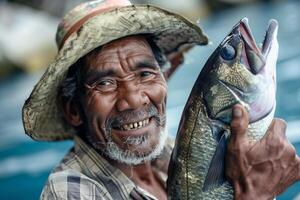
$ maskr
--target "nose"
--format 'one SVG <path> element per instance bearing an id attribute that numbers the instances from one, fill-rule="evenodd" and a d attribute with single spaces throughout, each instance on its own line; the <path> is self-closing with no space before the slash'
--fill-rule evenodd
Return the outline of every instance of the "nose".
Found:
<path id="1" fill-rule="evenodd" d="M 132 82 L 121 83 L 123 84 L 119 86 L 118 91 L 117 104 L 116 102 L 117 110 L 119 111 L 132 110 L 137 109 L 148 104 L 149 104 L 150 101 L 148 96 L 147 95 L 144 90 L 141 89 L 140 84 L 139 86 L 136 82 L 132 81 Z"/>

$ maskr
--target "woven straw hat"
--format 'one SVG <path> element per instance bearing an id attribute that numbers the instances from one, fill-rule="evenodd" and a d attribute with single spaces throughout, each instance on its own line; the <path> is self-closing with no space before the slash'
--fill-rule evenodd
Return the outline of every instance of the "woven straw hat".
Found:
<path id="1" fill-rule="evenodd" d="M 56 36 L 56 40 L 59 50 L 58 54 L 54 61 L 50 64 L 41 78 L 34 88 L 30 96 L 26 101 L 23 107 L 22 113 L 24 128 L 27 135 L 36 140 L 51 141 L 69 139 L 73 139 L 74 129 L 63 119 L 63 112 L 57 102 L 57 95 L 58 87 L 65 78 L 69 67 L 77 61 L 81 57 L 85 55 L 94 49 L 109 42 L 129 35 L 146 34 L 151 34 L 158 46 L 167 56 L 178 51 L 186 44 L 191 45 L 199 44 L 204 45 L 208 43 L 208 39 L 199 27 L 181 16 L 157 7 L 146 5 L 131 5 L 129 1 L 125 0 L 98 0 L 83 3 L 71 10 L 63 19 L 59 25 Z"/>

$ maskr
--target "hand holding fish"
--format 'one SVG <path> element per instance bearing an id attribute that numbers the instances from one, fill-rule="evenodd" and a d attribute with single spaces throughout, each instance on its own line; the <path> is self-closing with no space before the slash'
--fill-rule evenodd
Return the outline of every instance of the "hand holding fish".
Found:
<path id="1" fill-rule="evenodd" d="M 231 137 L 228 146 L 226 160 L 226 175 L 228 180 L 234 187 L 234 199 L 240 200 L 255 199 L 273 199 L 274 197 L 282 192 L 289 186 L 298 180 L 300 180 L 300 160 L 295 151 L 294 147 L 290 144 L 285 135 L 286 127 L 286 123 L 282 120 L 278 119 L 274 119 L 269 128 L 265 136 L 257 142 L 251 141 L 247 138 L 247 133 L 249 121 L 247 112 L 242 106 L 236 105 L 233 110 L 233 118 L 231 124 Z"/>

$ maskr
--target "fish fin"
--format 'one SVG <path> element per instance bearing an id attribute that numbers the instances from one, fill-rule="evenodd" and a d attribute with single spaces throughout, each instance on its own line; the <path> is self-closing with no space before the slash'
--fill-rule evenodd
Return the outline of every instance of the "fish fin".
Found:
<path id="1" fill-rule="evenodd" d="M 212 188 L 217 187 L 221 185 L 226 181 L 225 176 L 225 157 L 227 146 L 227 136 L 226 132 L 223 132 L 223 133 L 216 149 L 213 157 L 211 161 L 209 169 L 205 179 L 204 184 L 202 189 L 204 192 Z"/>
<path id="2" fill-rule="evenodd" d="M 224 132 L 224 124 L 219 122 L 218 120 L 212 120 L 211 122 L 211 126 L 210 126 L 212 133 L 213 137 L 215 138 L 216 142 L 219 142 Z"/>

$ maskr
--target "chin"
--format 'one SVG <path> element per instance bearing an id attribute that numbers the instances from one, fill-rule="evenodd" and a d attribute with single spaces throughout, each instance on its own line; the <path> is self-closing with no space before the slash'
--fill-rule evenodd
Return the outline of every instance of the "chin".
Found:
<path id="1" fill-rule="evenodd" d="M 115 142 L 111 141 L 107 143 L 105 150 L 103 153 L 111 159 L 115 160 L 121 163 L 129 165 L 135 165 L 142 164 L 142 163 L 156 159 L 161 153 L 164 148 L 165 142 L 167 138 L 168 134 L 167 132 L 167 128 L 163 128 L 160 132 L 158 141 L 156 145 L 152 145 L 148 144 L 148 145 L 153 147 L 148 147 L 149 150 L 141 151 L 137 148 L 139 147 L 135 148 L 139 150 L 132 151 L 127 149 L 125 150 L 119 147 Z M 141 144 L 147 146 L 147 142 L 149 141 L 146 140 L 142 142 L 146 144 Z"/>

